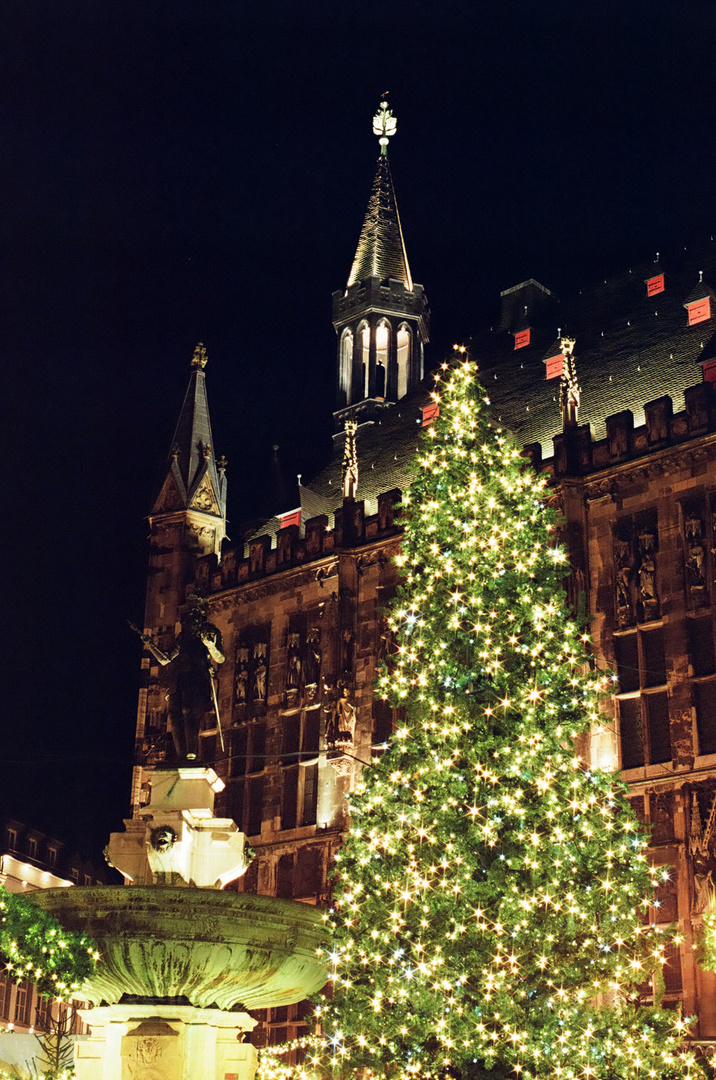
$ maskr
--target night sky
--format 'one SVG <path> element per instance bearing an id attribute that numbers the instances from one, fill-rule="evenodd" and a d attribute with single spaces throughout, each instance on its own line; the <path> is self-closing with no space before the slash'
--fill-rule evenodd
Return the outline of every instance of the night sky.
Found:
<path id="1" fill-rule="evenodd" d="M 272 0 L 5 0 L 0 15 L 5 101 L 2 113 L 2 335 L 5 415 L 3 728 L 0 810 L 99 849 L 127 811 L 140 650 L 124 619 L 142 620 L 148 511 L 161 479 L 196 342 L 208 346 L 207 378 L 216 452 L 229 458 L 229 533 L 238 536 L 240 521 L 259 512 L 274 441 L 289 477 L 310 477 L 329 451 L 336 342 L 330 321 L 331 292 L 346 283 L 379 151 L 370 124 L 381 93 L 387 90 L 399 125 L 390 156 L 413 278 L 425 285 L 434 316 L 430 363 L 491 320 L 499 291 L 532 275 L 558 292 L 578 279 L 591 280 L 713 232 L 716 191 L 715 105 L 716 5 L 713 0 L 582 2 L 515 0 L 373 1 Z"/>

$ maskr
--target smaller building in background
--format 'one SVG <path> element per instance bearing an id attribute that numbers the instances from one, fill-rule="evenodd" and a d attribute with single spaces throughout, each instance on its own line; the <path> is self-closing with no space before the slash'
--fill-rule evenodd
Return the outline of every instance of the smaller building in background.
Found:
<path id="1" fill-rule="evenodd" d="M 67 848 L 63 841 L 12 818 L 0 819 L 0 883 L 9 893 L 25 893 L 47 888 L 106 885 L 109 879 L 108 869 Z M 76 1010 L 86 1006 L 85 1002 L 62 1003 L 39 996 L 30 981 L 15 982 L 0 966 L 0 1069 L 32 1075 L 32 1061 L 38 1057 L 39 1045 L 33 1035 L 51 1030 L 52 1025 L 65 1024 L 73 1035 L 83 1035 L 89 1031 Z"/>

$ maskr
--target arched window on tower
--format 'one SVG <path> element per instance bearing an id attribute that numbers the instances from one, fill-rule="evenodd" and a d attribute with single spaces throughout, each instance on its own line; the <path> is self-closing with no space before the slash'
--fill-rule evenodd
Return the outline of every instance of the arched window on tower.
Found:
<path id="1" fill-rule="evenodd" d="M 397 396 L 398 401 L 408 393 L 408 378 L 410 354 L 410 330 L 404 325 L 399 328 L 397 335 L 397 361 L 398 375 Z"/>
<path id="2" fill-rule="evenodd" d="M 345 392 L 345 405 L 351 404 L 351 384 L 353 349 L 353 334 L 350 329 L 346 329 L 343 333 L 341 340 L 340 357 L 340 389 Z"/>
<path id="3" fill-rule="evenodd" d="M 388 354 L 389 328 L 386 322 L 381 322 L 376 329 L 376 373 L 375 396 L 378 398 L 384 398 L 386 391 L 386 376 L 388 364 Z"/>
<path id="4" fill-rule="evenodd" d="M 369 394 L 369 385 L 370 369 L 369 365 L 370 349 L 370 329 L 367 324 L 362 326 L 361 333 L 361 343 L 362 361 L 364 377 L 364 398 L 368 398 Z"/>

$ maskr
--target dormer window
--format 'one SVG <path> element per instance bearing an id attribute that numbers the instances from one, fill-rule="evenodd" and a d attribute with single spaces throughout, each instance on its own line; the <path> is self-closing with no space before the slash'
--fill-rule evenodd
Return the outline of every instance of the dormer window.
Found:
<path id="1" fill-rule="evenodd" d="M 703 381 L 705 382 L 716 383 L 716 359 L 712 359 L 703 364 L 702 368 L 703 374 Z"/>
<path id="2" fill-rule="evenodd" d="M 529 328 L 514 333 L 514 349 L 517 350 L 529 346 L 531 339 L 531 329 Z"/>
<path id="3" fill-rule="evenodd" d="M 296 510 L 280 516 L 280 529 L 295 525 L 300 526 L 301 522 L 301 512 L 300 508 Z"/>
<path id="4" fill-rule="evenodd" d="M 688 315 L 688 325 L 692 326 L 709 320 L 711 316 L 711 298 L 707 296 L 686 304 Z"/>
<path id="5" fill-rule="evenodd" d="M 430 426 L 434 420 L 438 418 L 440 414 L 440 408 L 438 403 L 434 402 L 422 407 L 422 417 L 421 426 L 424 428 Z"/>
<path id="6" fill-rule="evenodd" d="M 563 373 L 564 357 L 561 352 L 553 356 L 549 357 L 545 360 L 546 372 L 546 379 L 548 380 L 561 377 Z"/>
<path id="7" fill-rule="evenodd" d="M 646 279 L 647 297 L 652 297 L 665 291 L 665 278 L 663 273 Z"/>
<path id="8" fill-rule="evenodd" d="M 29 857 L 33 860 L 37 858 L 38 844 L 37 839 L 32 837 L 28 839 L 28 853 Z"/>

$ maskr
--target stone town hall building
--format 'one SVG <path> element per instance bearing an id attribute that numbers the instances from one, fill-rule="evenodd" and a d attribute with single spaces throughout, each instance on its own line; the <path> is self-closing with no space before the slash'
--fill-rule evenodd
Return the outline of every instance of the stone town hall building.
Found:
<path id="1" fill-rule="evenodd" d="M 673 872 L 649 918 L 677 924 L 684 938 L 665 968 L 665 1000 L 698 1015 L 697 1039 L 716 1047 L 716 976 L 699 967 L 696 949 L 702 914 L 716 883 L 716 393 L 716 244 L 708 237 L 699 249 L 677 251 L 561 298 L 533 278 L 503 291 L 497 324 L 473 338 L 471 349 L 497 418 L 523 443 L 535 466 L 552 477 L 552 497 L 561 510 L 571 562 L 570 600 L 593 616 L 592 633 L 597 664 L 617 672 L 613 698 L 600 728 L 579 749 L 594 764 L 620 768 L 638 815 L 652 827 L 652 858 Z M 382 149 L 358 246 L 346 285 L 333 294 L 333 321 L 337 335 L 337 430 L 333 460 L 300 494 L 300 505 L 267 523 L 244 544 L 225 544 L 226 484 L 224 463 L 215 457 L 207 401 L 203 351 L 196 351 L 162 490 L 152 507 L 145 631 L 168 649 L 175 638 L 185 597 L 195 591 L 209 598 L 209 618 L 221 631 L 226 660 L 217 672 L 223 746 L 213 716 L 206 715 L 199 756 L 225 779 L 222 810 L 246 832 L 257 855 L 238 888 L 322 905 L 328 898 L 327 877 L 346 825 L 345 791 L 390 736 L 395 715 L 372 691 L 377 665 L 389 644 L 382 610 L 394 592 L 401 531 L 395 508 L 408 481 L 419 431 L 435 414 L 423 368 L 430 316 L 425 291 L 411 278 L 387 154 L 392 118 L 386 105 L 375 118 Z M 162 670 L 146 655 L 138 712 L 134 804 L 145 798 L 143 767 L 172 759 Z M 264 1015 L 259 1037 L 277 1043 L 300 1032 L 302 1011 L 296 1006 Z"/>

